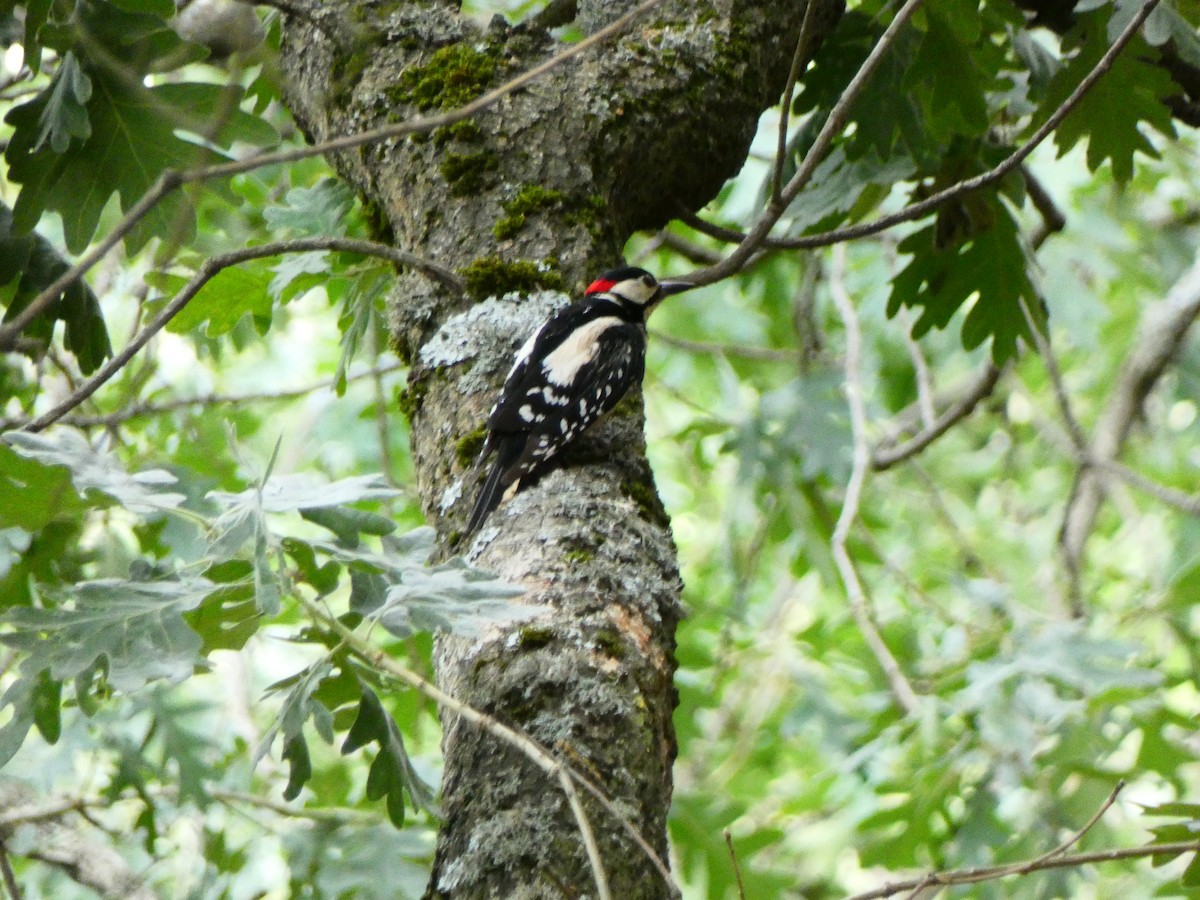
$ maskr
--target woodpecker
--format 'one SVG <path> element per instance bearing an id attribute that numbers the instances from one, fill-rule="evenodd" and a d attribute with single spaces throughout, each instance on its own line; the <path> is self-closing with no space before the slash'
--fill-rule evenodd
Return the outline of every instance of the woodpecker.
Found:
<path id="1" fill-rule="evenodd" d="M 554 459 L 566 446 L 615 406 L 644 375 L 647 318 L 661 300 L 694 287 L 693 283 L 681 281 L 658 282 L 649 272 L 632 266 L 608 270 L 589 285 L 582 300 L 557 313 L 536 330 L 520 348 L 487 421 L 487 435 L 478 463 L 496 455 L 476 502 L 464 533 L 472 534 L 498 504 L 534 482 L 554 466 Z"/>

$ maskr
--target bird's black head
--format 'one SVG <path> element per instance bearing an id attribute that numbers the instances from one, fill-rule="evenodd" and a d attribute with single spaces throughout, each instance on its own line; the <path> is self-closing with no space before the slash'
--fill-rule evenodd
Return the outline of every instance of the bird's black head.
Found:
<path id="1" fill-rule="evenodd" d="M 667 296 L 685 291 L 695 286 L 689 282 L 677 281 L 658 282 L 651 273 L 638 267 L 626 266 L 607 271 L 594 280 L 585 293 L 589 297 L 604 296 L 626 307 L 641 311 L 644 320 L 658 303 Z"/>

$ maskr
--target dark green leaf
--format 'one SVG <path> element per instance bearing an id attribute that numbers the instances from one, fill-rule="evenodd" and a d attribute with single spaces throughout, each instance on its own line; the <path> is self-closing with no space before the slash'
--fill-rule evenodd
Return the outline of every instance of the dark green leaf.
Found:
<path id="1" fill-rule="evenodd" d="M 1086 137 L 1088 143 L 1087 164 L 1093 172 L 1107 160 L 1111 162 L 1114 179 L 1125 183 L 1133 176 L 1133 156 L 1139 152 L 1156 159 L 1160 155 L 1140 128 L 1144 123 L 1167 137 L 1176 136 L 1171 113 L 1163 101 L 1178 92 L 1178 87 L 1162 67 L 1153 63 L 1144 41 L 1136 37 L 1116 59 L 1111 70 L 1093 86 L 1057 129 L 1054 140 L 1061 156 Z M 1077 51 L 1068 63 L 1052 80 L 1048 88 L 1042 119 L 1061 104 L 1082 79 L 1093 69 L 1108 46 L 1104 24 L 1108 10 L 1098 10 L 1082 18 L 1068 41 Z"/>
<path id="2" fill-rule="evenodd" d="M 42 50 L 39 34 L 41 28 L 48 19 L 52 4 L 52 0 L 30 0 L 25 5 L 25 19 L 23 48 L 24 54 L 23 64 L 36 74 L 40 71 Z"/>
<path id="3" fill-rule="evenodd" d="M 261 624 L 261 618 L 252 583 L 226 585 L 216 589 L 205 598 L 198 608 L 185 614 L 184 618 L 190 628 L 198 634 L 202 641 L 201 654 L 206 656 L 214 649 L 239 650 L 257 632 Z M 236 560 L 229 563 L 248 569 L 248 565 L 244 561 Z"/>
<path id="4" fill-rule="evenodd" d="M 79 253 L 92 238 L 101 212 L 113 193 L 119 194 L 122 209 L 126 211 L 150 188 L 161 173 L 169 169 L 185 169 L 220 159 L 208 145 L 226 145 L 234 139 L 263 138 L 261 121 L 237 108 L 240 96 L 219 85 L 193 83 L 146 86 L 115 77 L 101 69 L 86 69 L 94 90 L 87 106 L 92 135 L 59 154 L 38 148 L 48 98 L 41 97 L 13 109 L 4 120 L 15 129 L 6 151 L 10 178 L 22 186 L 14 210 L 14 228 L 28 233 L 46 210 L 61 213 L 68 249 Z M 191 234 L 195 220 L 184 196 L 175 191 L 156 204 L 125 239 L 134 252 L 153 236 L 172 241 Z M 176 136 L 177 130 L 205 138 L 206 145 Z M 220 109 L 224 117 L 212 117 Z"/>
<path id="5" fill-rule="evenodd" d="M 356 546 L 359 533 L 379 536 L 389 534 L 396 529 L 395 522 L 384 516 L 344 506 L 329 506 L 327 507 L 312 507 L 301 509 L 302 517 L 329 530 L 338 536 L 339 540 L 348 546 Z"/>
<path id="6" fill-rule="evenodd" d="M 82 498 L 72 482 L 70 471 L 63 465 L 47 465 L 19 454 L 0 443 L 0 528 L 17 527 L 29 532 L 37 531 L 56 518 L 65 517 L 76 518 L 93 505 Z"/>
<path id="7" fill-rule="evenodd" d="M 61 60 L 50 84 L 39 98 L 44 100 L 39 119 L 41 130 L 33 148 L 34 152 L 40 151 L 48 139 L 51 149 L 56 153 L 65 153 L 73 138 L 85 142 L 91 133 L 86 106 L 92 94 L 91 81 L 81 68 L 74 53 L 68 52 Z"/>
<path id="8" fill-rule="evenodd" d="M 208 323 L 205 332 L 210 338 L 227 335 L 247 313 L 256 319 L 269 321 L 273 310 L 273 300 L 267 289 L 272 275 L 264 264 L 251 262 L 238 266 L 224 268 L 211 278 L 168 324 L 168 330 L 180 334 L 186 334 Z"/>
<path id="9" fill-rule="evenodd" d="M 25 337 L 45 343 L 49 342 L 54 320 L 65 322 L 65 345 L 75 356 L 82 372 L 90 375 L 111 353 L 110 341 L 98 300 L 85 280 L 79 279 L 67 288 L 50 306 L 47 311 L 33 320 L 23 332 Z M 5 284 L 15 277 L 20 277 L 5 314 L 4 321 L 9 321 L 25 309 L 30 302 L 69 268 L 68 262 L 39 234 L 17 236 L 12 233 L 12 215 L 7 206 L 0 204 L 0 284 Z"/>
<path id="10" fill-rule="evenodd" d="M 10 707 L 12 711 L 8 720 L 0 729 L 0 768 L 7 764 L 23 743 L 30 728 L 35 724 L 34 707 L 34 697 L 41 676 L 38 671 L 28 674 L 23 674 L 11 683 L 0 698 L 0 711 Z"/>
<path id="11" fill-rule="evenodd" d="M 34 723 L 47 743 L 54 744 L 58 741 L 61 731 L 60 711 L 62 682 L 52 678 L 48 670 L 42 670 L 38 675 L 37 685 L 32 697 Z"/>
<path id="12" fill-rule="evenodd" d="M 1021 304 L 1025 303 L 1036 321 L 1044 318 L 1042 303 L 1029 277 L 1027 260 L 1014 218 L 1003 201 L 991 199 L 992 225 L 963 244 L 938 247 L 935 227 L 927 227 L 903 240 L 898 249 L 914 258 L 894 280 L 888 306 L 888 315 L 894 315 L 902 305 L 921 310 L 912 334 L 917 338 L 934 328 L 943 329 L 962 306 L 974 300 L 963 324 L 962 343 L 969 350 L 991 338 L 993 359 L 999 364 L 1016 355 L 1018 340 L 1032 341 Z"/>
<path id="13" fill-rule="evenodd" d="M 282 758 L 289 763 L 289 778 L 283 794 L 286 800 L 294 800 L 299 794 L 303 786 L 312 776 L 312 767 L 306 740 L 302 733 L 297 733 L 284 740 Z"/>

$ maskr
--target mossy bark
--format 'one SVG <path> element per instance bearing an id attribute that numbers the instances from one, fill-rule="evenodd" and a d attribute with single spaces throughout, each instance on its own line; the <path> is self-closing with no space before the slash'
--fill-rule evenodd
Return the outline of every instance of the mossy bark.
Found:
<path id="1" fill-rule="evenodd" d="M 622 246 L 633 230 L 663 225 L 682 207 L 697 209 L 742 165 L 761 111 L 778 99 L 805 10 L 790 0 L 665 1 L 614 41 L 566 64 L 458 128 L 335 154 L 331 162 L 385 218 L 399 246 L 473 277 L 472 297 L 457 297 L 411 273 L 400 277 L 390 303 L 394 340 L 413 367 L 407 403 L 421 503 L 447 545 L 462 527 L 474 491 L 461 448 L 477 433 L 517 345 L 565 297 L 544 290 L 562 285 L 575 295 L 594 272 L 618 263 Z M 443 640 L 438 646 L 440 686 L 465 702 L 523 730 L 598 784 L 664 859 L 675 742 L 672 726 L 675 629 L 681 615 L 679 575 L 669 528 L 646 462 L 640 401 L 592 430 L 569 457 L 570 464 L 496 510 L 467 550 L 481 566 L 529 587 L 528 599 L 552 610 L 540 619 L 481 641 Z M 299 124 L 312 139 L 323 139 L 455 104 L 545 59 L 560 48 L 549 34 L 496 22 L 481 30 L 448 2 L 389 3 L 321 3 L 319 21 L 286 21 L 282 57 L 286 96 Z M 595 896 L 592 877 L 573 819 L 558 787 L 520 755 L 471 726 L 444 715 L 444 815 L 429 894 L 441 897 Z M 587 802 L 615 898 L 667 896 L 659 875 L 608 811 Z M 634 6 L 633 0 L 581 0 L 578 22 L 591 31 Z M 512 288 L 519 292 L 504 299 L 480 299 Z"/>

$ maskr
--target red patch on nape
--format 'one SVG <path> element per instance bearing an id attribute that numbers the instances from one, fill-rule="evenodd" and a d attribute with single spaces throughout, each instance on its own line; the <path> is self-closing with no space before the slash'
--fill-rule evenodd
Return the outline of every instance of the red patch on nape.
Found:
<path id="1" fill-rule="evenodd" d="M 610 280 L 602 279 L 598 279 L 589 286 L 586 291 L 588 295 L 607 292 L 613 288 L 617 282 Z"/>

